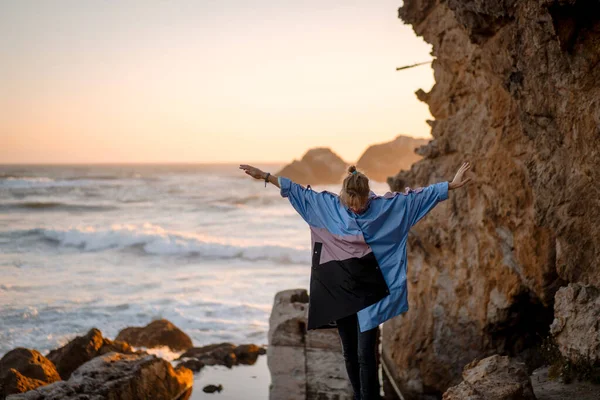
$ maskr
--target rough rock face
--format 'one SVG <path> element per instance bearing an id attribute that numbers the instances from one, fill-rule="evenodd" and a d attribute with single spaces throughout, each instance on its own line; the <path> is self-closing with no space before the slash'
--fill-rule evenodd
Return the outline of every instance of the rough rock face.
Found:
<path id="1" fill-rule="evenodd" d="M 425 158 L 391 181 L 392 191 L 450 179 L 464 160 L 471 160 L 474 179 L 466 189 L 451 192 L 449 200 L 441 204 L 413 229 L 409 239 L 408 277 L 410 311 L 383 326 L 383 357 L 406 397 L 411 398 L 426 393 L 437 396 L 459 380 L 462 367 L 474 358 L 496 353 L 519 354 L 547 332 L 553 317 L 553 298 L 557 288 L 571 281 L 600 286 L 600 185 L 600 67 L 600 15 L 598 3 L 579 0 L 498 0 L 405 0 L 399 16 L 433 46 L 435 85 L 429 93 L 418 91 L 417 96 L 428 104 L 435 121 L 431 121 L 433 141 L 417 151 Z"/>
<path id="2" fill-rule="evenodd" d="M 133 346 L 150 348 L 166 346 L 175 351 L 184 351 L 194 346 L 189 336 L 167 320 L 161 319 L 152 322 L 144 327 L 131 327 L 123 329 L 117 336 L 115 340 L 126 342 Z"/>
<path id="3" fill-rule="evenodd" d="M 271 375 L 270 399 L 305 400 L 317 399 L 322 400 L 334 399 L 338 400 L 353 399 L 352 389 L 347 376 L 339 336 L 336 329 L 329 329 L 306 331 L 308 306 L 308 295 L 305 289 L 293 289 L 280 292 L 276 294 L 270 320 L 267 354 L 267 360 Z"/>
<path id="4" fill-rule="evenodd" d="M 556 294 L 554 307 L 555 313 L 555 318 L 551 326 L 551 332 L 554 336 L 561 354 L 572 362 L 577 364 L 600 365 L 600 289 L 590 285 L 571 284 L 560 289 Z"/>
<path id="5" fill-rule="evenodd" d="M 0 361 L 0 398 L 4 398 L 8 394 L 20 393 L 57 381 L 61 379 L 53 363 L 36 351 L 23 348 L 17 348 L 4 355 Z"/>
<path id="6" fill-rule="evenodd" d="M 475 361 L 465 366 L 462 374 L 464 379 L 459 385 L 452 387 L 445 392 L 443 396 L 443 400 L 523 400 L 536 400 L 533 390 L 532 385 L 524 364 L 516 362 L 505 356 L 494 355 L 479 361 Z"/>
<path id="7" fill-rule="evenodd" d="M 8 400 L 79 400 L 83 399 L 96 400 L 106 399 L 121 400 L 156 399 L 161 400 L 188 399 L 193 382 L 193 373 L 184 367 L 175 369 L 166 361 L 153 355 L 109 353 L 91 360 L 74 371 L 68 381 L 60 381 L 23 394 L 9 396 Z"/>
<path id="8" fill-rule="evenodd" d="M 118 341 L 112 341 L 103 337 L 101 331 L 93 327 L 85 336 L 77 337 L 61 348 L 51 351 L 46 357 L 53 362 L 62 379 L 69 379 L 72 372 L 85 363 L 97 356 L 111 352 L 128 353 L 133 353 L 131 347 L 126 343 Z"/>
<path id="9" fill-rule="evenodd" d="M 370 146 L 363 154 L 358 161 L 356 165 L 358 169 L 366 174 L 370 179 L 381 182 L 386 182 L 388 178 L 396 174 L 400 170 L 410 169 L 411 165 L 423 157 L 415 153 L 415 149 L 428 143 L 429 139 L 418 139 L 413 137 L 400 135 L 395 140 L 388 142 Z"/>
<path id="10" fill-rule="evenodd" d="M 295 160 L 280 171 L 275 175 L 286 177 L 297 183 L 314 185 L 323 184 L 335 184 L 341 182 L 347 171 L 347 163 L 331 150 L 327 148 L 317 148 L 309 150 L 300 161 Z"/>

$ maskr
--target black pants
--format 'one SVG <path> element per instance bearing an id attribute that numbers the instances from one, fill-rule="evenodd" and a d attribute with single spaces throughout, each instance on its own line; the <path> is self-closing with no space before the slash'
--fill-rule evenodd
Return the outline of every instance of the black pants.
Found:
<path id="1" fill-rule="evenodd" d="M 344 358 L 349 379 L 353 388 L 354 394 L 354 400 L 367 400 L 380 399 L 378 375 L 376 360 L 376 345 L 378 330 L 378 326 L 361 334 L 356 313 L 337 321 L 337 325 L 342 344 Z"/>

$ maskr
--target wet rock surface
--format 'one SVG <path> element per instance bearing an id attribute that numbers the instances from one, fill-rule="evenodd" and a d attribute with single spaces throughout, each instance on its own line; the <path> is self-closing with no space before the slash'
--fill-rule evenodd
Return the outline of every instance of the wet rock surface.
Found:
<path id="1" fill-rule="evenodd" d="M 112 341 L 103 337 L 101 331 L 93 327 L 86 335 L 77 337 L 64 346 L 49 353 L 46 357 L 55 365 L 58 372 L 63 380 L 69 379 L 71 373 L 85 363 L 98 356 L 104 354 L 111 352 L 116 352 L 128 354 L 134 353 L 128 343 L 117 341 Z"/>
<path id="2" fill-rule="evenodd" d="M 595 182 L 600 181 L 600 67 L 600 14 L 596 2 L 575 1 L 474 1 L 406 0 L 399 12 L 402 19 L 411 24 L 416 33 L 431 43 L 436 84 L 429 92 L 417 91 L 418 98 L 427 103 L 435 120 L 431 123 L 433 140 L 418 151 L 424 158 L 390 181 L 392 190 L 423 186 L 451 178 L 463 161 L 472 161 L 473 181 L 464 189 L 456 191 L 413 228 L 408 239 L 408 291 L 410 311 L 386 323 L 383 328 L 383 352 L 390 365 L 391 375 L 408 399 L 425 395 L 438 396 L 460 381 L 462 368 L 473 359 L 496 353 L 518 356 L 547 336 L 554 317 L 554 294 L 569 282 L 600 286 L 600 220 L 599 193 Z"/>
<path id="3" fill-rule="evenodd" d="M 510 359 L 505 356 L 494 355 L 478 361 L 474 361 L 465 366 L 462 374 L 463 380 L 459 385 L 452 387 L 445 392 L 443 396 L 443 400 L 515 400 L 535 400 L 536 396 L 534 394 L 532 386 L 524 364 Z"/>
<path id="4" fill-rule="evenodd" d="M 347 163 L 331 150 L 327 148 L 316 148 L 310 150 L 303 156 L 301 160 L 295 160 L 280 171 L 276 175 L 288 178 L 297 183 L 314 185 L 323 184 L 333 184 L 342 182 L 344 177 L 347 172 Z"/>
<path id="5" fill-rule="evenodd" d="M 202 361 L 195 359 L 191 359 L 184 361 L 177 365 L 180 366 L 185 367 L 189 369 L 194 372 L 199 372 L 205 365 Z"/>
<path id="6" fill-rule="evenodd" d="M 9 396 L 8 400 L 91 400 L 112 399 L 127 400 L 150 399 L 164 400 L 185 399 L 189 397 L 193 381 L 193 372 L 185 368 L 174 369 L 167 361 L 152 355 L 109 353 L 98 357 L 84 364 L 72 373 L 70 378 L 66 381 L 61 381 L 21 394 Z"/>
<path id="7" fill-rule="evenodd" d="M 161 319 L 153 321 L 145 327 L 129 327 L 120 331 L 115 340 L 126 342 L 135 347 L 155 348 L 164 346 L 168 347 L 173 351 L 183 351 L 193 347 L 192 339 L 168 320 Z"/>
<path id="8" fill-rule="evenodd" d="M 201 347 L 196 347 L 189 349 L 179 357 L 179 360 L 184 360 L 182 364 L 189 363 L 192 367 L 196 367 L 208 365 L 223 365 L 230 368 L 235 365 L 253 365 L 256 361 L 259 355 L 266 354 L 266 350 L 263 348 L 254 344 L 245 344 L 237 346 L 231 343 L 222 343 L 218 344 L 213 344 Z"/>

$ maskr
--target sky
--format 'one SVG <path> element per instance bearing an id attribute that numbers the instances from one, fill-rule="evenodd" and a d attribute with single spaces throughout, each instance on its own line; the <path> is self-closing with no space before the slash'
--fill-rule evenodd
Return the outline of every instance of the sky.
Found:
<path id="1" fill-rule="evenodd" d="M 291 2 L 270 0 L 55 0 L 51 1 L 5 0 L 0 2 L 0 163 L 235 162 L 286 162 L 302 156 L 309 148 L 328 146 L 348 162 L 356 161 L 368 145 L 388 141 L 400 134 L 430 138 L 427 119 L 431 119 L 427 106 L 416 99 L 414 92 L 420 88 L 428 91 L 434 83 L 430 65 L 395 72 L 397 67 L 431 59 L 431 48 L 396 16 L 401 0 L 307 0 Z"/>

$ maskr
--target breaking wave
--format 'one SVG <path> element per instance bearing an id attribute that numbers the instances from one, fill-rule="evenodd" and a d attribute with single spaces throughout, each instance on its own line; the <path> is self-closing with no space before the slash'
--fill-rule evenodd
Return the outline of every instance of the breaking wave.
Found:
<path id="1" fill-rule="evenodd" d="M 308 262 L 310 257 L 310 251 L 305 248 L 292 247 L 276 244 L 264 244 L 243 242 L 182 232 L 167 231 L 159 226 L 148 224 L 139 226 L 133 225 L 115 225 L 108 229 L 98 229 L 91 227 L 79 227 L 66 230 L 38 229 L 27 231 L 27 235 L 34 234 L 39 235 L 43 238 L 64 247 L 75 247 L 85 251 L 101 251 L 111 249 L 141 248 L 145 253 L 152 255 L 183 256 L 194 256 L 212 259 L 241 259 L 251 261 L 269 261 L 288 264 L 304 264 Z"/>

